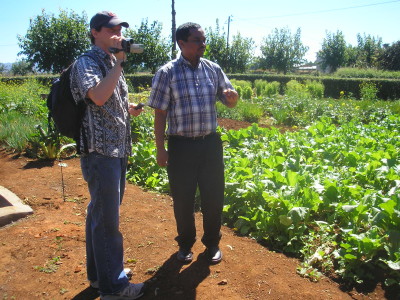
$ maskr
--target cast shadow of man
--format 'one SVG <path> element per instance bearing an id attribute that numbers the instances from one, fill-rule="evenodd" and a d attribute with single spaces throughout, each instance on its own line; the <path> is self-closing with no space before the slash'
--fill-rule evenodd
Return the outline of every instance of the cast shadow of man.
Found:
<path id="1" fill-rule="evenodd" d="M 169 257 L 150 279 L 145 282 L 145 294 L 141 299 L 145 300 L 154 299 L 173 300 L 196 300 L 196 289 L 200 283 L 210 275 L 209 263 L 206 257 L 205 253 L 201 253 L 190 265 L 186 265 L 178 261 L 176 257 L 176 253 L 175 253 Z M 92 288 L 88 287 L 72 298 L 72 300 L 93 300 L 99 297 L 98 291 Z"/>
<path id="2" fill-rule="evenodd" d="M 99 294 L 98 290 L 90 287 L 87 287 L 87 288 L 76 295 L 71 299 L 74 300 L 92 300 L 97 299 L 99 298 Z"/>
<path id="3" fill-rule="evenodd" d="M 150 279 L 146 283 L 146 292 L 143 299 L 160 299 L 167 300 L 171 299 L 178 300 L 196 300 L 196 289 L 202 281 L 210 275 L 209 263 L 206 257 L 205 253 L 201 253 L 190 265 L 185 265 L 177 260 L 176 254 L 171 255 Z"/>

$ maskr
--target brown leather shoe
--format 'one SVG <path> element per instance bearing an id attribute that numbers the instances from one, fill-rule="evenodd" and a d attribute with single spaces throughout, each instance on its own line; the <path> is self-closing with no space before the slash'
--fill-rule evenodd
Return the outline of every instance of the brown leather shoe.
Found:
<path id="1" fill-rule="evenodd" d="M 219 248 L 218 246 L 214 246 L 216 247 L 211 247 L 207 248 L 207 252 L 209 261 L 211 264 L 217 264 L 221 262 L 222 258 L 222 252 Z"/>
<path id="2" fill-rule="evenodd" d="M 181 248 L 180 248 L 177 254 L 177 259 L 181 262 L 187 264 L 187 263 L 191 263 L 193 259 L 193 254 L 189 248 L 189 250 Z"/>

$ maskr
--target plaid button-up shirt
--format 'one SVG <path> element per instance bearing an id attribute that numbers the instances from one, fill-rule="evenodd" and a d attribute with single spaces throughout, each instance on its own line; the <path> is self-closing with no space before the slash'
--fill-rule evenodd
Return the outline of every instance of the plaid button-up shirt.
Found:
<path id="1" fill-rule="evenodd" d="M 149 100 L 148 105 L 154 108 L 167 111 L 167 135 L 179 135 L 189 137 L 193 137 L 205 135 L 215 132 L 217 125 L 216 108 L 215 106 L 217 99 L 225 104 L 226 100 L 222 92 L 226 89 L 233 89 L 232 85 L 222 70 L 217 64 L 205 59 L 201 58 L 199 64 L 194 68 L 182 55 L 179 58 L 172 61 L 160 68 L 155 75 L 152 82 L 152 88 Z"/>
<path id="2" fill-rule="evenodd" d="M 81 136 L 81 151 L 85 151 L 84 144 L 86 140 L 89 153 L 95 151 L 105 156 L 123 158 L 131 155 L 131 140 L 130 117 L 128 110 L 129 99 L 128 98 L 128 88 L 122 73 L 111 97 L 101 106 L 96 105 L 89 99 L 85 99 L 88 90 L 96 85 L 102 80 L 103 76 L 101 69 L 97 62 L 89 56 L 82 56 L 76 62 L 70 74 L 71 88 L 75 101 L 81 101 L 84 99 L 88 105 L 82 124 L 83 129 Z M 93 45 L 90 51 L 92 55 L 96 55 L 106 71 L 108 73 L 115 63 L 115 58 L 111 57 L 99 47 Z"/>

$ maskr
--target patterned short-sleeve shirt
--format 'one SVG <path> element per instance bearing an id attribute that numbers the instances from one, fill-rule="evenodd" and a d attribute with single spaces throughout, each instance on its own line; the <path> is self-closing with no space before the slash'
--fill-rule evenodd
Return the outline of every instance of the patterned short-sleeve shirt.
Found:
<path id="1" fill-rule="evenodd" d="M 166 64 L 157 71 L 153 79 L 151 94 L 149 100 L 148 105 L 154 108 L 167 111 L 167 135 L 179 135 L 189 137 L 193 137 L 206 135 L 215 131 L 217 126 L 216 101 L 219 100 L 225 104 L 225 98 L 222 92 L 226 89 L 233 89 L 232 85 L 222 70 L 217 64 L 205 59 L 201 58 L 198 65 L 194 68 L 182 55 L 180 57 Z"/>
<path id="2" fill-rule="evenodd" d="M 98 84 L 103 78 L 102 70 L 97 62 L 92 58 L 88 56 L 81 56 L 75 63 L 71 71 L 71 90 L 74 97 L 75 101 L 86 101 L 87 105 L 87 109 L 83 119 L 81 135 L 81 152 L 85 150 L 84 145 L 86 142 L 89 153 L 95 151 L 106 156 L 123 158 L 131 155 L 131 145 L 130 116 L 128 109 L 129 102 L 127 85 L 124 77 L 122 73 L 112 95 L 103 106 L 99 106 L 86 97 L 88 90 Z M 104 70 L 108 73 L 115 63 L 115 58 L 110 56 L 100 48 L 92 45 L 91 54 L 97 56 L 99 62 L 101 62 Z"/>

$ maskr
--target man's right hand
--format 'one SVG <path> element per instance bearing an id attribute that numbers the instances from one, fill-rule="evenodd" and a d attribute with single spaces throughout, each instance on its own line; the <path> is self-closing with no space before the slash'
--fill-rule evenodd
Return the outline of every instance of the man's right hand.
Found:
<path id="1" fill-rule="evenodd" d="M 168 153 L 166 149 L 164 148 L 160 149 L 157 149 L 157 164 L 161 167 L 166 167 L 168 163 Z"/>
<path id="2" fill-rule="evenodd" d="M 124 38 L 121 36 L 115 35 L 111 37 L 111 39 L 113 44 L 113 48 L 120 49 L 122 49 L 122 47 L 121 43 Z M 126 61 L 126 54 L 124 51 L 120 51 L 118 52 L 113 54 L 117 60 L 117 61 L 121 62 L 122 61 Z"/>

